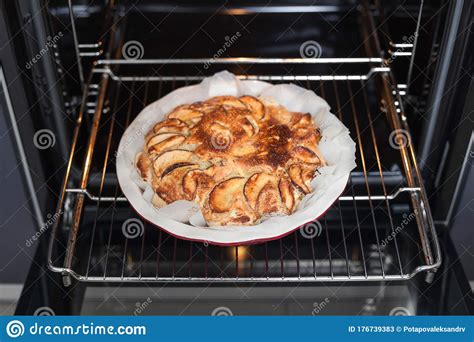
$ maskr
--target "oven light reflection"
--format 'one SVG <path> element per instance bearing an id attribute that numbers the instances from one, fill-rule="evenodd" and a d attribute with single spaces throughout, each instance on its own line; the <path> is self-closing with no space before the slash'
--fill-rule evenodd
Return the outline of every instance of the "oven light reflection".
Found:
<path id="1" fill-rule="evenodd" d="M 248 246 L 236 246 L 238 247 L 233 247 L 228 249 L 229 257 L 233 260 L 235 260 L 237 257 L 237 261 L 241 262 L 249 259 L 249 250 Z"/>

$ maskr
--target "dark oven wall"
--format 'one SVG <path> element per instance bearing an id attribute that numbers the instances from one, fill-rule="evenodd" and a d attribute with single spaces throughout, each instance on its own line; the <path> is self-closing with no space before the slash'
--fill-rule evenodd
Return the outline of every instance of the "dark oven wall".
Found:
<path id="1" fill-rule="evenodd" d="M 1 121 L 1 154 L 4 159 L 1 170 L 1 179 L 3 191 L 0 206 L 0 225 L 2 229 L 2 241 L 10 241 L 1 248 L 0 284 L 11 283 L 20 284 L 20 291 L 38 246 L 38 231 L 46 220 L 46 213 L 54 212 L 54 201 L 50 189 L 58 190 L 57 175 L 50 166 L 55 164 L 52 159 L 54 154 L 61 159 L 65 150 L 61 148 L 62 133 L 58 134 L 55 145 L 52 141 L 52 130 L 42 131 L 42 129 L 51 129 L 58 117 L 46 109 L 54 107 L 52 100 L 54 89 L 40 96 L 41 88 L 37 87 L 37 82 L 44 79 L 34 73 L 26 66 L 32 56 L 26 52 L 23 30 L 29 23 L 18 15 L 17 2 L 0 1 L 0 75 L 1 97 L 0 101 Z"/>

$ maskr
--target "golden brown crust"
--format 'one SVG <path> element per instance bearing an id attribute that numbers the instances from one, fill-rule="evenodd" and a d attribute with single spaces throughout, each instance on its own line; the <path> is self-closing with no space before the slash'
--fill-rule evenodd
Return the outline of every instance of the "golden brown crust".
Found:
<path id="1" fill-rule="evenodd" d="M 310 183 L 318 168 L 325 165 L 317 146 L 320 139 L 320 133 L 309 114 L 288 112 L 284 107 L 268 103 L 251 96 L 218 96 L 202 102 L 179 106 L 169 113 L 166 120 L 157 123 L 145 137 L 146 143 L 143 152 L 137 155 L 136 164 L 142 178 L 150 183 L 155 193 L 152 203 L 160 207 L 180 199 L 191 200 L 200 205 L 204 217 L 209 225 L 254 225 L 267 215 L 290 214 L 295 211 L 303 196 L 312 191 Z"/>
<path id="2" fill-rule="evenodd" d="M 137 168 L 139 171 L 140 175 L 144 180 L 148 181 L 151 179 L 150 174 L 151 174 L 150 170 L 150 166 L 151 162 L 146 153 L 140 152 L 141 153 L 137 154 L 135 163 Z"/>

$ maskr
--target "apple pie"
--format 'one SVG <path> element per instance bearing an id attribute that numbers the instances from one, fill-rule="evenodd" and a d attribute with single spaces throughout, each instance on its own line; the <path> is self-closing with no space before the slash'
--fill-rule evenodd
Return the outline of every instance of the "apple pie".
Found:
<path id="1" fill-rule="evenodd" d="M 167 115 L 167 119 L 158 123 L 146 134 L 144 150 L 136 155 L 136 165 L 141 176 L 154 189 L 153 205 L 159 208 L 178 200 L 193 201 L 199 205 L 205 220 L 210 226 L 253 225 L 272 215 L 288 215 L 294 212 L 303 197 L 312 191 L 311 182 L 320 167 L 326 165 L 318 149 L 320 133 L 310 114 L 291 112 L 272 102 L 250 96 L 235 97 L 231 96 L 220 96 L 201 102 L 178 106 Z"/>

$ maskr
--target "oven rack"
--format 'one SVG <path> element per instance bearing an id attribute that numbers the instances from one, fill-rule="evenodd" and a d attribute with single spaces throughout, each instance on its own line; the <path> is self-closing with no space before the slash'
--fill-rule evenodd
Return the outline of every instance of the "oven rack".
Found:
<path id="1" fill-rule="evenodd" d="M 421 187 L 405 187 L 401 186 L 392 193 L 388 194 L 364 196 L 360 195 L 348 196 L 341 196 L 337 199 L 340 201 L 357 201 L 378 200 L 392 200 L 396 198 L 403 193 L 408 192 L 417 192 L 421 191 Z M 91 194 L 87 189 L 75 188 L 67 188 L 65 192 L 69 193 L 84 194 L 90 200 L 96 202 L 128 202 L 127 198 L 122 196 L 113 197 L 99 196 Z M 357 178 L 357 175 L 354 176 Z"/>
<path id="2" fill-rule="evenodd" d="M 48 265 L 51 270 L 62 273 L 65 285 L 71 284 L 71 278 L 88 282 L 204 282 L 208 283 L 271 282 L 372 281 L 405 280 L 427 270 L 427 281 L 440 264 L 440 249 L 401 103 L 387 67 L 380 67 L 380 59 L 361 61 L 320 61 L 309 63 L 302 59 L 275 59 L 248 64 L 288 66 L 292 64 L 337 66 L 328 73 L 284 75 L 259 72 L 237 75 L 243 79 L 260 79 L 275 83 L 291 81 L 314 91 L 329 102 L 333 112 L 348 126 L 357 145 L 357 167 L 352 173 L 345 192 L 326 214 L 311 225 L 317 229 L 314 235 L 303 227 L 281 239 L 251 246 L 223 247 L 177 239 L 141 220 L 120 192 L 115 173 L 114 155 L 121 135 L 127 126 L 144 106 L 176 88 L 195 83 L 207 75 L 184 74 L 188 69 L 176 74 L 157 73 L 161 62 L 171 66 L 174 62 L 192 67 L 202 66 L 202 60 L 130 61 L 102 60 L 95 65 L 87 85 L 76 127 L 62 193 L 57 212 L 64 213 L 53 225 L 49 249 Z M 141 228 L 141 235 L 132 238 L 124 236 L 122 229 L 127 220 L 135 220 Z M 363 65 L 365 71 L 349 74 L 337 74 L 338 64 Z M 215 67 L 229 69 L 240 63 L 240 59 L 222 59 Z M 73 169 L 76 164 L 82 165 L 80 180 L 74 182 Z"/>

